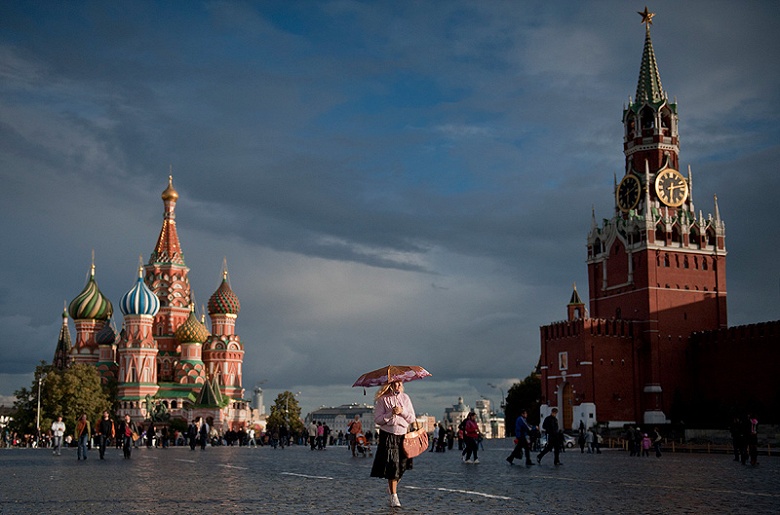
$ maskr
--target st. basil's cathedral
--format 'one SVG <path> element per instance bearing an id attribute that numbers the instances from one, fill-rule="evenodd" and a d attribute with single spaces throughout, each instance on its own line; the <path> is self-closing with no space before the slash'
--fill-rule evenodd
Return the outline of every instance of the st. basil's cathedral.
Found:
<path id="1" fill-rule="evenodd" d="M 191 295 L 188 274 L 176 227 L 175 207 L 179 196 L 170 177 L 168 185 L 161 195 L 164 205 L 162 228 L 148 263 L 139 267 L 137 281 L 118 304 L 124 318 L 122 330 L 118 335 L 112 322 L 115 307 L 101 292 L 95 278 L 95 266 L 93 262 L 87 284 L 63 314 L 63 323 L 53 363 L 54 367 L 63 368 L 72 363 L 95 364 L 104 383 L 116 381 L 120 408 L 118 415 L 130 414 L 134 420 L 145 420 L 160 412 L 167 413 L 168 417 L 190 420 L 201 415 L 219 430 L 243 426 L 249 421 L 251 410 L 242 386 L 243 345 L 235 330 L 241 303 L 229 285 L 227 266 L 223 268 L 223 280 L 207 303 L 211 326 L 211 333 L 197 316 Z M 76 333 L 75 345 L 71 345 L 67 316 L 74 320 Z"/>

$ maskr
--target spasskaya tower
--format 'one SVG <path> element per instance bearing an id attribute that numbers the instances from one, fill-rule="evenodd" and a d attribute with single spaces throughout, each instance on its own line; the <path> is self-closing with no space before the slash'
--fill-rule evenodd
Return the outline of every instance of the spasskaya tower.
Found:
<path id="1" fill-rule="evenodd" d="M 714 213 L 706 216 L 694 207 L 694 183 L 691 168 L 681 173 L 679 156 L 678 107 L 663 89 L 651 37 L 652 14 L 645 8 L 641 18 L 645 28 L 645 39 L 635 96 L 623 110 L 625 168 L 614 184 L 614 212 L 599 224 L 594 211 L 587 240 L 589 314 L 581 318 L 569 314 L 569 321 L 541 327 L 543 396 L 548 404 L 562 408 L 565 427 L 583 417 L 604 421 L 664 424 L 671 408 L 684 389 L 687 378 L 685 351 L 692 332 L 727 328 L 725 226 L 714 197 Z"/>

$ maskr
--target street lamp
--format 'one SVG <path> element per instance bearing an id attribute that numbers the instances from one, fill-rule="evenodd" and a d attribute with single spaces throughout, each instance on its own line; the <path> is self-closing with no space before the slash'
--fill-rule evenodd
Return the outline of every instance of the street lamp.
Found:
<path id="1" fill-rule="evenodd" d="M 503 389 L 491 383 L 487 383 L 488 386 L 494 389 L 498 389 L 501 393 L 501 401 L 500 406 L 502 410 L 505 409 L 505 400 L 504 396 Z"/>
<path id="2" fill-rule="evenodd" d="M 36 427 L 37 431 L 36 436 L 36 444 L 39 445 L 40 437 L 40 421 L 41 399 L 41 393 L 42 383 L 45 378 L 47 374 L 42 374 L 38 379 L 38 387 L 37 410 L 37 416 Z"/>

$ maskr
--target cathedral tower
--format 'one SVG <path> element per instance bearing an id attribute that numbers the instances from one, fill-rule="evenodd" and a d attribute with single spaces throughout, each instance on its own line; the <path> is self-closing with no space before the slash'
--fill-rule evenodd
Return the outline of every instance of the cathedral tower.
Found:
<path id="1" fill-rule="evenodd" d="M 148 263 L 144 268 L 146 282 L 160 301 L 160 308 L 154 320 L 154 335 L 157 342 L 158 353 L 157 357 L 158 371 L 158 379 L 162 382 L 173 382 L 175 365 L 178 358 L 178 342 L 175 337 L 175 330 L 186 321 L 190 313 L 190 288 L 188 275 L 189 269 L 185 264 L 176 226 L 175 209 L 179 195 L 173 187 L 172 176 L 169 176 L 169 184 L 161 195 L 164 205 L 164 215 L 162 227 L 156 244 Z"/>
<path id="2" fill-rule="evenodd" d="M 95 339 L 95 334 L 101 330 L 113 313 L 113 305 L 101 292 L 95 279 L 94 255 L 87 283 L 82 291 L 69 305 L 68 312 L 74 320 L 76 329 L 76 343 L 71 350 L 72 360 L 76 363 L 97 363 L 99 359 L 98 345 Z"/>
<path id="3" fill-rule="evenodd" d="M 243 398 L 244 391 L 242 385 L 242 367 L 244 348 L 239 337 L 235 332 L 235 327 L 237 316 L 240 310 L 240 302 L 230 286 L 228 280 L 227 265 L 223 269 L 223 279 L 221 284 L 209 300 L 208 308 L 212 329 L 212 334 L 203 347 L 203 359 L 207 367 L 209 377 L 213 377 L 218 380 L 222 394 L 233 399 Z"/>
<path id="4" fill-rule="evenodd" d="M 160 301 L 143 280 L 143 268 L 139 266 L 138 278 L 135 284 L 121 299 L 120 308 L 124 316 L 125 327 L 117 351 L 119 365 L 118 394 L 119 400 L 124 402 L 125 412 L 134 417 L 143 417 L 147 414 L 141 411 L 141 400 L 147 395 L 154 397 L 159 389 L 157 367 L 158 348 L 153 335 L 153 325 L 160 308 Z"/>

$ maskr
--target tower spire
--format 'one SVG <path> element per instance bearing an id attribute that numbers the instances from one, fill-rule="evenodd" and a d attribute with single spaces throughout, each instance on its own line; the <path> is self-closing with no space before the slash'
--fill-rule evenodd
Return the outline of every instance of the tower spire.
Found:
<path id="1" fill-rule="evenodd" d="M 176 226 L 175 213 L 175 208 L 178 195 L 172 184 L 172 175 L 169 175 L 169 180 L 167 188 L 162 193 L 161 197 L 164 203 L 164 214 L 163 225 L 157 243 L 150 259 L 150 264 L 160 263 L 180 265 L 185 265 Z"/>
<path id="2" fill-rule="evenodd" d="M 642 23 L 646 25 L 646 34 L 642 59 L 636 93 L 635 102 L 640 103 L 657 103 L 661 102 L 667 97 L 663 90 L 657 65 L 650 33 L 650 25 L 655 14 L 648 11 L 647 6 L 643 12 L 638 12 L 642 17 Z"/>

